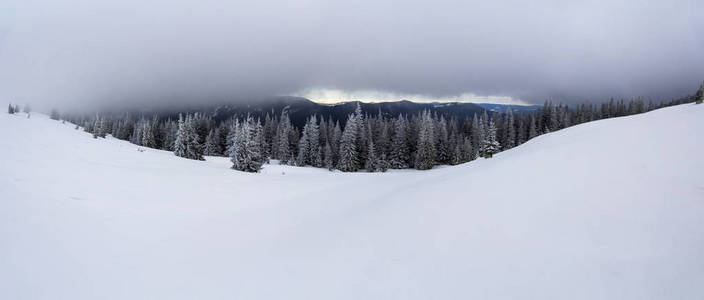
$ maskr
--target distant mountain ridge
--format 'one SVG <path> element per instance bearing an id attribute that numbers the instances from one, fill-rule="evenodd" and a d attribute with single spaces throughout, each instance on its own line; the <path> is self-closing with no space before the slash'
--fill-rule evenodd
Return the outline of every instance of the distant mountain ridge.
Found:
<path id="1" fill-rule="evenodd" d="M 504 104 L 482 103 L 477 103 L 477 105 L 487 110 L 496 112 L 505 113 L 510 108 L 515 112 L 532 112 L 540 109 L 543 106 L 537 105 L 512 105 Z"/>
<path id="2" fill-rule="evenodd" d="M 455 118 L 460 119 L 471 118 L 475 114 L 481 114 L 485 110 L 503 113 L 510 106 L 499 104 L 481 104 L 454 102 L 448 103 L 419 103 L 406 100 L 391 102 L 368 103 L 357 101 L 353 101 L 330 104 L 318 103 L 302 97 L 284 96 L 255 99 L 251 101 L 237 101 L 230 103 L 195 105 L 148 110 L 129 111 L 133 114 L 149 116 L 155 114 L 162 118 L 178 118 L 178 113 L 191 113 L 198 112 L 211 115 L 216 122 L 221 122 L 233 117 L 244 117 L 248 115 L 263 118 L 267 115 L 278 116 L 286 108 L 293 124 L 298 127 L 302 127 L 308 117 L 315 115 L 328 119 L 340 121 L 343 126 L 348 115 L 353 113 L 358 103 L 360 104 L 364 114 L 376 116 L 380 114 L 385 117 L 396 117 L 400 114 L 407 115 L 414 115 L 426 110 L 443 115 L 447 118 Z M 521 106 L 511 105 L 510 107 L 516 111 L 522 110 Z M 531 107 L 524 109 L 533 110 L 538 107 Z"/>

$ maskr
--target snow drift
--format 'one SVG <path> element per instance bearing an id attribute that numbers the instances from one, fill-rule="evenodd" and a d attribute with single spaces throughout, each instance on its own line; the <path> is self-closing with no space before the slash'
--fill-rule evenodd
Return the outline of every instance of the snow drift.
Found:
<path id="1" fill-rule="evenodd" d="M 403 170 L 386 173 L 339 173 L 321 169 L 268 165 L 259 175 L 232 171 L 228 159 L 209 157 L 206 162 L 176 158 L 172 153 L 139 147 L 117 139 L 94 139 L 86 133 L 40 115 L 0 114 L 0 299 L 701 299 L 704 295 L 704 137 L 704 105 L 687 104 L 633 116 L 592 122 L 548 134 L 486 160 L 426 171 Z"/>

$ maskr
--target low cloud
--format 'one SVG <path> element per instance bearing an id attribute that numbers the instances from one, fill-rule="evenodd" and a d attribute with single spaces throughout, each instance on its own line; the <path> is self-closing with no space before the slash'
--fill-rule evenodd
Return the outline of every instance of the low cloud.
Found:
<path id="1" fill-rule="evenodd" d="M 468 96 L 537 103 L 549 98 L 565 102 L 589 100 L 598 102 L 607 98 L 645 96 L 657 100 L 690 94 L 704 78 L 704 24 L 699 12 L 704 11 L 703 1 L 614 1 L 610 2 L 518 1 L 315 1 L 164 1 L 134 1 L 11 0 L 0 7 L 0 99 L 49 106 L 92 106 L 110 104 L 168 105 L 178 103 L 250 99 L 268 95 L 303 95 L 321 91 L 333 91 L 350 96 L 370 94 L 387 97 L 412 97 L 432 99 L 461 99 Z"/>

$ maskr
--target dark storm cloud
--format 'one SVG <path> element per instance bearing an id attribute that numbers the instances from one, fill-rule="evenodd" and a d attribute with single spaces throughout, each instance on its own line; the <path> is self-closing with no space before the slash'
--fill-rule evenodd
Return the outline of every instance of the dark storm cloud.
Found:
<path id="1" fill-rule="evenodd" d="M 610 96 L 623 97 L 644 96 L 656 99 L 679 96 L 692 92 L 704 78 L 704 1 L 494 1 L 260 1 L 136 1 L 11 0 L 0 5 L 0 94 L 3 99 L 55 105 L 77 104 L 194 102 L 296 93 L 317 88 L 347 91 L 372 90 L 401 95 L 415 94 L 443 98 L 466 94 L 510 97 L 530 102 L 540 102 L 547 97 L 564 101 L 601 100 Z"/>

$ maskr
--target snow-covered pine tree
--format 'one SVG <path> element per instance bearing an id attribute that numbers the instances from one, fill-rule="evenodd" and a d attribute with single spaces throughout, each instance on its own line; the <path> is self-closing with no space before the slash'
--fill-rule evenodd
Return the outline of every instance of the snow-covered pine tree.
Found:
<path id="1" fill-rule="evenodd" d="M 186 132 L 186 126 L 182 115 L 179 113 L 178 127 L 175 138 L 174 145 L 174 152 L 176 156 L 183 157 L 187 157 L 187 144 L 188 144 Z"/>
<path id="2" fill-rule="evenodd" d="M 531 114 L 529 124 L 528 135 L 528 139 L 526 140 L 529 140 L 537 136 L 538 135 L 537 130 L 535 115 L 536 114 Z"/>
<path id="3" fill-rule="evenodd" d="M 423 170 L 431 169 L 436 163 L 436 155 L 434 131 L 434 127 L 432 118 L 429 111 L 424 111 L 422 114 L 418 137 L 418 145 L 416 149 L 415 166 L 416 169 Z"/>
<path id="4" fill-rule="evenodd" d="M 437 117 L 433 118 L 434 122 L 434 131 L 436 154 L 436 163 L 441 164 L 449 164 L 451 157 L 450 150 L 448 143 L 448 134 L 447 125 L 446 121 L 442 115 L 439 119 Z"/>
<path id="5" fill-rule="evenodd" d="M 145 126 L 144 125 L 146 121 L 143 117 L 135 124 L 132 136 L 132 143 L 139 145 L 143 145 L 143 139 Z"/>
<path id="6" fill-rule="evenodd" d="M 94 138 L 100 137 L 105 138 L 106 134 L 105 130 L 106 128 L 106 123 L 105 118 L 100 116 L 101 115 L 96 114 L 93 124 L 90 128 Z"/>
<path id="7" fill-rule="evenodd" d="M 178 127 L 178 125 L 171 120 L 167 120 L 165 124 L 164 129 L 164 137 L 162 145 L 162 149 L 165 150 L 170 151 L 174 151 L 174 146 L 175 144 Z"/>
<path id="8" fill-rule="evenodd" d="M 308 119 L 308 121 L 304 127 L 302 136 L 299 141 L 299 150 L 297 162 L 298 166 L 303 166 L 310 165 L 316 167 L 322 166 L 322 162 L 319 141 L 319 131 L 317 123 L 317 117 L 314 115 Z"/>
<path id="9" fill-rule="evenodd" d="M 226 156 L 231 157 L 235 147 L 235 142 L 240 130 L 240 125 L 238 120 L 233 118 L 230 121 L 229 129 L 228 134 L 226 140 L 226 149 L 224 153 Z"/>
<path id="10" fill-rule="evenodd" d="M 450 163 L 452 165 L 457 165 L 462 163 L 463 161 L 462 145 L 460 143 L 456 143 L 453 149 L 452 153 L 452 157 Z"/>
<path id="11" fill-rule="evenodd" d="M 703 82 L 698 90 L 695 95 L 696 104 L 700 104 L 704 102 L 704 82 Z"/>
<path id="12" fill-rule="evenodd" d="M 549 115 L 550 120 L 549 125 L 549 132 L 555 131 L 559 130 L 559 126 L 557 108 L 553 105 L 551 105 L 551 109 Z"/>
<path id="13" fill-rule="evenodd" d="M 84 120 L 83 127 L 84 132 L 92 133 L 93 132 L 94 120 Z"/>
<path id="14" fill-rule="evenodd" d="M 475 155 L 476 151 L 472 148 L 472 143 L 470 138 L 469 137 L 465 137 L 463 142 L 462 149 L 462 160 L 463 162 L 467 162 L 472 160 L 475 159 Z"/>
<path id="15" fill-rule="evenodd" d="M 197 132 L 196 125 L 196 121 L 193 116 L 187 115 L 186 119 L 184 123 L 186 142 L 186 158 L 197 160 L 204 160 L 203 155 L 203 148 L 199 141 L 199 136 Z"/>
<path id="16" fill-rule="evenodd" d="M 299 166 L 307 166 L 307 160 L 309 148 L 309 120 L 304 127 L 301 137 L 299 141 L 299 145 L 298 156 L 295 163 Z"/>
<path id="17" fill-rule="evenodd" d="M 504 149 L 508 149 L 512 148 L 517 144 L 515 143 L 516 137 L 516 131 L 514 125 L 515 121 L 514 120 L 513 110 L 509 107 L 507 111 L 506 120 L 505 124 L 506 124 L 505 134 L 506 136 L 504 140 L 504 142 L 505 140 Z"/>
<path id="18" fill-rule="evenodd" d="M 496 126 L 493 119 L 490 119 L 488 123 L 484 140 L 483 140 L 481 152 L 483 157 L 487 158 L 491 158 L 495 153 L 499 152 L 500 146 L 499 142 L 497 141 L 496 134 Z"/>
<path id="19" fill-rule="evenodd" d="M 119 139 L 119 133 L 122 128 L 123 124 L 124 121 L 119 119 L 115 121 L 113 121 L 113 122 L 110 133 L 112 136 Z"/>
<path id="20" fill-rule="evenodd" d="M 270 116 L 268 111 L 265 116 L 263 127 L 264 134 L 264 138 L 266 143 L 266 148 L 262 151 L 265 151 L 267 156 L 267 162 L 269 157 L 274 158 L 275 156 L 276 149 L 275 145 L 278 145 L 274 139 L 276 135 L 276 130 L 278 126 L 278 121 Z"/>
<path id="21" fill-rule="evenodd" d="M 472 154 L 472 159 L 474 159 L 481 155 L 480 151 L 482 146 L 482 143 L 485 137 L 485 127 L 483 126 L 484 122 L 482 119 L 484 117 L 479 117 L 475 114 L 472 121 L 471 140 L 472 138 L 472 148 L 476 152 Z"/>
<path id="22" fill-rule="evenodd" d="M 290 147 L 290 139 L 292 128 L 288 114 L 288 107 L 285 107 L 282 112 L 279 124 L 277 131 L 278 141 L 277 149 L 278 159 L 280 160 L 280 164 L 284 165 L 288 164 L 292 162 L 293 158 Z"/>
<path id="23" fill-rule="evenodd" d="M 324 160 L 325 168 L 326 168 L 331 171 L 334 169 L 334 164 L 332 148 L 329 142 L 328 141 L 325 145 L 325 149 L 324 156 L 325 156 Z"/>
<path id="24" fill-rule="evenodd" d="M 516 136 L 515 145 L 519 145 L 525 142 L 526 138 L 526 134 L 525 119 L 521 113 L 517 121 L 517 126 L 518 128 L 516 132 Z"/>
<path id="25" fill-rule="evenodd" d="M 204 155 L 211 156 L 213 156 L 220 155 L 219 150 L 219 146 L 217 145 L 215 129 L 211 129 L 211 130 L 206 138 L 204 153 Z"/>
<path id="26" fill-rule="evenodd" d="M 323 116 L 321 116 L 321 120 L 319 126 L 318 125 L 319 131 L 319 140 L 320 144 L 319 147 L 321 150 L 321 158 L 324 151 L 324 147 L 325 143 L 329 143 L 330 134 L 328 130 L 332 128 L 329 128 L 328 123 Z"/>
<path id="27" fill-rule="evenodd" d="M 157 148 L 155 133 L 153 129 L 154 126 L 157 126 L 157 124 L 154 124 L 147 120 L 143 123 L 142 136 L 142 145 L 146 147 L 153 148 Z"/>
<path id="28" fill-rule="evenodd" d="M 109 119 L 107 117 L 103 116 L 102 115 L 100 122 L 100 137 L 105 138 L 111 131 L 111 123 Z"/>
<path id="29" fill-rule="evenodd" d="M 260 139 L 258 131 L 251 117 L 248 117 L 241 125 L 238 132 L 235 135 L 231 160 L 233 164 L 232 169 L 248 172 L 257 172 L 261 169 L 263 162 L 259 140 Z"/>
<path id="30" fill-rule="evenodd" d="M 13 114 L 15 113 L 15 109 L 13 105 L 10 103 L 8 106 L 8 114 Z"/>
<path id="31" fill-rule="evenodd" d="M 269 163 L 269 146 L 266 140 L 266 134 L 264 128 L 261 123 L 259 118 L 254 124 L 254 128 L 255 132 L 254 136 L 259 146 L 260 154 L 262 163 Z"/>
<path id="32" fill-rule="evenodd" d="M 236 130 L 231 133 L 232 139 L 231 147 L 229 152 L 230 152 L 231 161 L 233 164 L 232 169 L 243 171 L 244 169 L 246 157 L 246 131 L 245 127 L 248 127 L 246 120 L 239 124 L 239 120 L 235 120 L 236 124 Z"/>
<path id="33" fill-rule="evenodd" d="M 158 149 L 162 146 L 163 142 L 164 133 L 162 124 L 159 122 L 158 117 L 154 115 L 150 124 L 151 137 L 152 136 L 153 137 L 153 141 L 152 148 Z"/>
<path id="34" fill-rule="evenodd" d="M 357 102 L 354 117 L 356 125 L 355 140 L 357 156 L 356 160 L 358 164 L 357 169 L 362 168 L 364 163 L 366 162 L 367 154 L 367 125 L 368 125 L 362 113 L 360 102 Z"/>
<path id="35" fill-rule="evenodd" d="M 339 153 L 338 169 L 344 172 L 354 172 L 358 170 L 359 161 L 357 161 L 358 157 L 356 145 L 357 133 L 357 121 L 354 115 L 349 115 L 346 125 L 341 137 Z"/>
<path id="36" fill-rule="evenodd" d="M 389 169 L 389 164 L 387 156 L 385 153 L 382 153 L 378 158 L 377 163 L 377 167 L 378 171 L 385 172 Z"/>
<path id="37" fill-rule="evenodd" d="M 320 145 L 320 138 L 319 127 L 317 123 L 316 117 L 317 116 L 313 115 L 310 122 L 309 145 L 309 154 L 307 158 L 307 162 L 311 165 L 315 167 L 323 167 L 322 157 L 322 153 Z"/>
<path id="38" fill-rule="evenodd" d="M 333 167 L 337 164 L 339 157 L 340 142 L 342 135 L 342 131 L 338 120 L 337 122 L 336 120 L 334 128 L 332 130 L 330 145 L 332 150 L 333 156 L 332 154 L 333 163 Z"/>
<path id="39" fill-rule="evenodd" d="M 247 147 L 250 159 L 248 167 L 248 170 L 258 172 L 262 167 L 262 166 L 267 159 L 266 157 L 262 155 L 263 151 L 262 149 L 264 138 L 264 134 L 263 129 L 259 120 L 255 121 L 252 119 L 249 120 L 250 124 L 249 137 L 251 138 L 248 140 Z"/>
<path id="40" fill-rule="evenodd" d="M 572 114 L 570 111 L 569 106 L 566 105 L 563 110 L 561 123 L 563 129 L 571 126 L 572 124 L 571 117 L 572 119 Z M 636 106 L 636 111 L 633 113 L 639 113 L 637 104 Z"/>
<path id="41" fill-rule="evenodd" d="M 538 128 L 540 129 L 542 133 L 547 133 L 551 131 L 552 131 L 552 126 L 551 121 L 554 119 L 552 115 L 554 111 L 552 103 L 550 101 L 546 100 L 543 107 L 541 111 L 541 115 L 539 120 L 541 126 Z"/>
<path id="42" fill-rule="evenodd" d="M 374 143 L 372 139 L 369 139 L 367 142 L 368 149 L 367 152 L 367 158 L 365 162 L 365 170 L 368 172 L 375 172 L 379 171 L 378 168 L 378 161 L 375 146 L 374 148 Z"/>
<path id="43" fill-rule="evenodd" d="M 407 123 L 405 118 L 403 115 L 399 115 L 399 117 L 393 121 L 394 125 L 394 136 L 392 137 L 390 155 L 389 160 L 390 168 L 399 169 L 408 168 L 410 159 L 409 148 L 407 142 Z"/>
<path id="44" fill-rule="evenodd" d="M 387 159 L 390 151 L 391 141 L 389 131 L 390 123 L 385 120 L 381 120 L 379 126 L 379 134 L 376 140 L 375 144 L 377 151 L 378 155 L 377 155 L 380 160 L 383 155 Z M 388 164 L 388 159 L 387 162 Z"/>
<path id="45" fill-rule="evenodd" d="M 229 157 L 230 156 L 226 154 L 228 147 L 228 136 L 230 132 L 230 125 L 226 123 L 221 123 L 218 127 L 216 133 L 217 131 L 218 137 L 218 143 L 220 151 L 224 156 L 228 156 Z"/>

